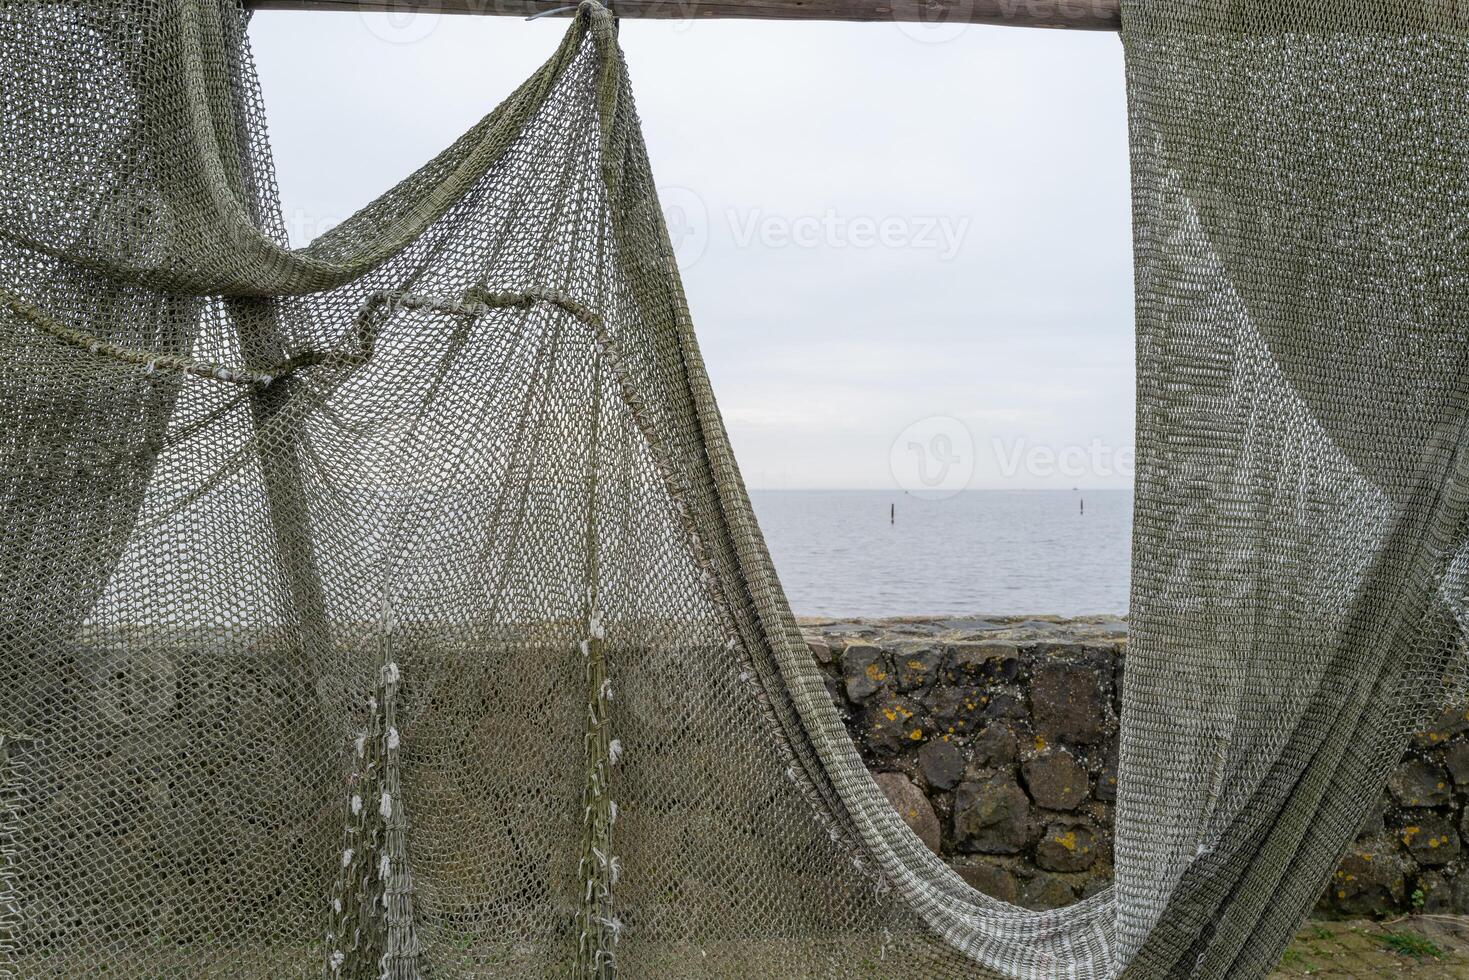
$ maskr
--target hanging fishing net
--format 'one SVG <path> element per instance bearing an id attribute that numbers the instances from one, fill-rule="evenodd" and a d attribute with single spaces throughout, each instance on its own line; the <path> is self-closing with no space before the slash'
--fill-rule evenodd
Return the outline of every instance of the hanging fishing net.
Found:
<path id="1" fill-rule="evenodd" d="M 1325 882 L 1415 725 L 1462 681 L 1469 454 L 1466 42 L 1449 3 L 1128 0 L 1125 10 L 1137 240 L 1139 419 L 1132 632 L 1123 702 L 1115 887 L 1059 912 L 1029 912 L 974 892 L 906 829 L 865 772 L 796 630 L 753 519 L 700 358 L 652 183 L 611 15 L 587 3 L 546 67 L 421 170 L 303 250 L 287 248 L 242 11 L 226 0 L 0 3 L 0 926 L 0 973 L 124 977 L 1134 978 L 1263 976 Z"/>

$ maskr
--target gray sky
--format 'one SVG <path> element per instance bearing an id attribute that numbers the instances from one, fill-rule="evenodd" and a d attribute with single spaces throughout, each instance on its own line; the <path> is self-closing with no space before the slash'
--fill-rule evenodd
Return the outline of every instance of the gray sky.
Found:
<path id="1" fill-rule="evenodd" d="M 936 493 L 959 488 L 1130 486 L 1133 412 L 1132 277 L 1122 56 L 1117 36 L 997 27 L 937 28 L 889 24 L 629 21 L 621 30 L 653 164 L 675 239 L 702 347 L 747 481 L 755 488 L 892 488 Z M 260 12 L 252 28 L 289 225 L 300 244 L 401 179 L 488 111 L 549 56 L 566 25 L 559 20 Z"/>

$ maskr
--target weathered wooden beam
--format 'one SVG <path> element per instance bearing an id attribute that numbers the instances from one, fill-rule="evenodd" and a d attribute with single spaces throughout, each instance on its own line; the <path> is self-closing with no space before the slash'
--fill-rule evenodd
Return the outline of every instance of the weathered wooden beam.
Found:
<path id="1" fill-rule="evenodd" d="M 693 19 L 728 18 L 784 20 L 887 21 L 943 24 L 966 23 L 1092 30 L 1117 30 L 1120 25 L 1120 0 L 614 0 L 609 5 L 622 18 Z M 571 16 L 569 0 L 246 0 L 246 5 L 254 9 L 499 15 L 524 17 L 555 10 L 557 16 Z"/>

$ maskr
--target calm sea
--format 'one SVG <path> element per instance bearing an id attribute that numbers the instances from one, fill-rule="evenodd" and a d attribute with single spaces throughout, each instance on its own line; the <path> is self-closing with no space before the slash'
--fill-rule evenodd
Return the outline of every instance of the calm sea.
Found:
<path id="1" fill-rule="evenodd" d="M 922 500 L 896 491 L 766 491 L 752 491 L 752 501 L 783 584 L 796 616 L 880 616 L 965 613 L 1074 615 L 1127 612 L 1132 498 L 1131 491 L 967 491 L 940 501 Z"/>

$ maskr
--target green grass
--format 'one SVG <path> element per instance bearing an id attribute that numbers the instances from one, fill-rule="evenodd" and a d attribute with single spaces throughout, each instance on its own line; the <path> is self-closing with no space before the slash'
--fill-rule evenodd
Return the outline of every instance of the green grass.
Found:
<path id="1" fill-rule="evenodd" d="M 1377 941 L 1395 952 L 1416 959 L 1431 958 L 1438 959 L 1444 955 L 1444 951 L 1436 944 L 1426 937 L 1416 933 L 1400 930 L 1373 937 Z"/>

